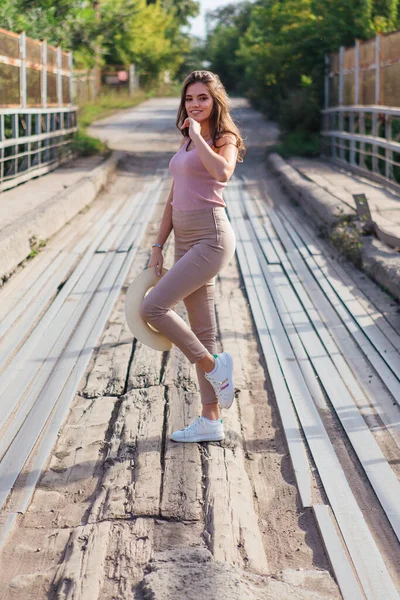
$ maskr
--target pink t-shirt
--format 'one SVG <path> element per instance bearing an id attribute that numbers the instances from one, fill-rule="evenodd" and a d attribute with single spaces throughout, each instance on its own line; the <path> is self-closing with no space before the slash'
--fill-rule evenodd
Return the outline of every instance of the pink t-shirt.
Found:
<path id="1" fill-rule="evenodd" d="M 222 196 L 222 192 L 228 183 L 221 182 L 211 176 L 203 164 L 195 148 L 191 150 L 187 151 L 187 146 L 191 138 L 188 138 L 185 143 L 172 158 L 169 164 L 169 168 L 174 180 L 174 189 L 173 198 L 171 205 L 175 210 L 183 212 L 216 206 L 227 207 Z M 211 140 L 207 143 L 212 144 Z"/>

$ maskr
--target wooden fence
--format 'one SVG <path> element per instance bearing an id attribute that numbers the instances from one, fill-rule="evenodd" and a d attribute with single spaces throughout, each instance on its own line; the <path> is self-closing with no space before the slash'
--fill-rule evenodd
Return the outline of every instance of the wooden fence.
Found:
<path id="1" fill-rule="evenodd" d="M 400 30 L 391 34 L 379 35 L 373 39 L 363 42 L 356 41 L 355 46 L 347 49 L 341 47 L 339 53 L 326 56 L 325 94 L 325 107 L 323 111 L 323 152 L 336 161 L 400 189 Z"/>

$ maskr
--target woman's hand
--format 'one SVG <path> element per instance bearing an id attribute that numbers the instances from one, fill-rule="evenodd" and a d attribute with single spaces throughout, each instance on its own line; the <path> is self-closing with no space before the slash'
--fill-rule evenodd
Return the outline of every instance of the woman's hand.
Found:
<path id="1" fill-rule="evenodd" d="M 194 140 L 201 135 L 201 126 L 199 122 L 198 122 L 194 119 L 190 117 L 187 117 L 181 127 L 181 130 L 187 127 L 189 127 L 189 135 L 192 140 Z"/>
<path id="2" fill-rule="evenodd" d="M 152 250 L 151 258 L 150 259 L 147 268 L 156 267 L 156 272 L 158 276 L 160 276 L 162 271 L 163 263 L 163 257 L 162 250 L 157 247 L 153 247 Z"/>

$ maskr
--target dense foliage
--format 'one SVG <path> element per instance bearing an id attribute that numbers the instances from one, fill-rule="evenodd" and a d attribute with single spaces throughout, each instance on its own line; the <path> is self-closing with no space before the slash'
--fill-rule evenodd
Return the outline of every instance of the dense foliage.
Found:
<path id="1" fill-rule="evenodd" d="M 183 60 L 182 56 L 190 49 L 189 35 L 182 33 L 182 26 L 187 25 L 189 18 L 198 14 L 199 8 L 198 0 L 42 0 L 0 0 L 0 22 L 2 27 L 18 33 L 24 31 L 31 37 L 38 39 L 47 39 L 50 44 L 56 45 L 61 44 L 64 50 L 73 50 L 76 67 L 90 68 L 95 65 L 97 51 L 103 64 L 129 64 L 134 62 L 148 82 L 154 82 L 163 71 L 167 69 L 175 76 Z"/>
<path id="2" fill-rule="evenodd" d="M 256 106 L 274 118 L 279 119 L 283 131 L 300 136 L 309 136 L 318 131 L 320 123 L 319 112 L 323 98 L 324 54 L 337 51 L 341 44 L 347 46 L 354 44 L 355 39 L 368 39 L 378 32 L 392 31 L 400 27 L 400 9 L 396 0 L 257 0 L 230 4 L 208 14 L 209 33 L 206 46 L 206 54 L 211 63 L 210 69 L 218 72 L 230 90 L 244 94 L 251 99 Z"/>

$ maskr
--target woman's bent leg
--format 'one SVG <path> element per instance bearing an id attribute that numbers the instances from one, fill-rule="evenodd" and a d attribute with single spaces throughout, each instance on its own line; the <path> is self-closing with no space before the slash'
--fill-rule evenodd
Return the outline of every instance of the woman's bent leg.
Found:
<path id="1" fill-rule="evenodd" d="M 185 355 L 192 364 L 207 356 L 208 350 L 184 321 L 172 309 L 177 303 L 192 294 L 212 279 L 229 261 L 232 255 L 231 248 L 226 252 L 222 248 L 203 243 L 198 243 L 176 262 L 172 268 L 168 271 L 144 299 L 139 310 L 142 318 L 180 348 Z M 205 306 L 203 310 L 208 310 Z"/>

